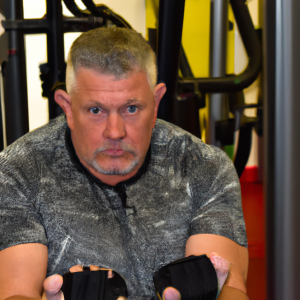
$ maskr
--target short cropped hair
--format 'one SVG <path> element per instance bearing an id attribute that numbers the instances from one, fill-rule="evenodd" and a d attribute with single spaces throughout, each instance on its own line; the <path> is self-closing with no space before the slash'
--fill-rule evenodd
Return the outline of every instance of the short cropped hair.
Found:
<path id="1" fill-rule="evenodd" d="M 115 76 L 117 80 L 127 77 L 131 72 L 138 71 L 142 71 L 146 72 L 151 91 L 155 89 L 157 78 L 157 73 L 156 58 L 154 53 L 149 45 L 142 35 L 131 29 L 112 27 L 110 28 L 98 28 L 82 34 L 74 41 L 70 49 L 67 60 L 66 81 L 67 92 L 70 94 L 76 85 L 76 73 L 79 68 L 91 69 L 103 74 L 111 75 Z"/>

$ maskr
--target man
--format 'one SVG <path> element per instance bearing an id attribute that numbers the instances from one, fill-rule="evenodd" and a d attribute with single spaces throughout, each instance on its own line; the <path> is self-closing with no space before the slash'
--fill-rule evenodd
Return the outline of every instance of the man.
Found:
<path id="1" fill-rule="evenodd" d="M 82 271 L 82 264 L 95 269 L 101 267 L 115 270 L 125 278 L 130 299 L 150 298 L 155 296 L 152 275 L 160 267 L 184 256 L 217 253 L 231 263 L 230 274 L 221 297 L 238 294 L 238 299 L 246 299 L 246 282 L 248 262 L 247 242 L 240 198 L 239 182 L 230 159 L 221 150 L 204 144 L 198 139 L 179 128 L 164 121 L 156 120 L 159 103 L 166 90 L 164 83 L 156 84 L 157 73 L 154 54 L 142 36 L 132 30 L 112 28 L 91 31 L 83 34 L 73 43 L 68 57 L 66 82 L 67 92 L 59 89 L 55 95 L 56 102 L 63 108 L 65 115 L 26 135 L 3 151 L 0 156 L 0 182 L 1 186 L 0 205 L 1 224 L 0 239 L 0 299 L 40 299 L 44 288 L 43 299 L 54 300 L 63 299 L 60 290 L 62 279 L 59 275 L 69 271 Z M 169 287 L 164 294 L 165 299 L 178 299 L 178 292 Z"/>

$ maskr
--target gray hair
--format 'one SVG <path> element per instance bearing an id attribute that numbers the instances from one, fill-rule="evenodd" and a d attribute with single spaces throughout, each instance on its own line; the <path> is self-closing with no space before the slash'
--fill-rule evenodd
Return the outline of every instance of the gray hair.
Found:
<path id="1" fill-rule="evenodd" d="M 89 31 L 79 36 L 73 43 L 70 49 L 67 60 L 66 81 L 67 93 L 71 93 L 76 84 L 76 73 L 80 67 L 97 71 L 102 74 L 113 75 L 117 80 L 127 77 L 128 74 L 135 71 L 142 71 L 146 72 L 150 88 L 154 90 L 157 79 L 157 73 L 156 58 L 154 53 L 149 45 L 142 35 L 131 29 L 114 27 L 110 28 L 100 28 Z"/>

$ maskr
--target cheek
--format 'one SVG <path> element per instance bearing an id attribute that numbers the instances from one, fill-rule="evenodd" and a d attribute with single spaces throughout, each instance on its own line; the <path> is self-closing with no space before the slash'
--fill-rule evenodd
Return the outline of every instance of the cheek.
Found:
<path id="1" fill-rule="evenodd" d="M 147 151 L 150 143 L 152 130 L 152 116 L 147 119 L 143 118 L 144 119 L 128 124 L 127 124 L 126 128 L 128 139 L 130 139 L 135 147 L 144 154 L 145 151 Z"/>
<path id="2" fill-rule="evenodd" d="M 77 113 L 76 117 L 74 119 L 74 127 L 73 131 L 74 131 L 77 141 L 82 152 L 86 153 L 84 154 L 93 153 L 100 146 L 101 142 L 102 131 L 102 126 L 99 124 L 95 124 L 89 120 L 88 115 L 86 114 L 79 114 Z"/>

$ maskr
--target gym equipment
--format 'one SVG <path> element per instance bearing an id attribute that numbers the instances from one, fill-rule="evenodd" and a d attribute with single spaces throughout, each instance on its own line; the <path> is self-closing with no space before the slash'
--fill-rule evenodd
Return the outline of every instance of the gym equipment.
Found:
<path id="1" fill-rule="evenodd" d="M 256 107 L 261 108 L 261 103 L 257 105 L 247 105 L 243 102 L 236 105 L 230 105 L 228 96 L 223 93 L 240 92 L 254 82 L 261 70 L 262 60 L 261 48 L 257 34 L 254 28 L 250 14 L 244 0 L 231 0 L 230 2 L 249 60 L 247 68 L 240 75 L 225 75 L 226 37 L 228 20 L 227 16 L 228 0 L 218 0 L 212 1 L 211 16 L 211 50 L 210 71 L 211 78 L 194 78 L 190 75 L 186 76 L 191 71 L 187 68 L 182 68 L 183 78 L 178 78 L 178 67 L 185 59 L 180 57 L 182 26 L 185 0 L 178 0 L 175 6 L 172 0 L 161 0 L 159 8 L 158 37 L 158 82 L 165 82 L 168 88 L 159 106 L 158 117 L 178 125 L 198 136 L 197 132 L 189 130 L 191 123 L 195 124 L 199 123 L 198 110 L 195 115 L 195 102 L 193 106 L 185 100 L 201 98 L 205 102 L 205 93 L 210 93 L 209 104 L 209 116 L 206 142 L 220 147 L 233 144 L 235 131 L 241 128 L 241 142 L 243 141 L 243 147 L 238 147 L 236 167 L 240 176 L 248 159 L 251 146 L 251 136 L 252 130 L 249 124 L 257 126 L 261 119 L 256 119 L 245 125 L 246 117 L 240 118 L 245 108 Z M 229 118 L 229 106 L 231 106 L 235 119 Z M 188 94 L 190 97 L 181 97 L 177 95 Z M 242 139 L 247 140 L 246 145 Z"/>
<path id="2" fill-rule="evenodd" d="M 296 0 L 279 0 L 275 3 L 271 0 L 265 0 L 264 5 L 264 51 L 265 55 L 264 92 L 265 101 L 264 118 L 264 132 L 266 132 L 264 150 L 265 166 L 264 175 L 266 207 L 266 231 L 267 247 L 266 251 L 267 267 L 267 299 L 271 300 L 288 299 L 299 299 L 299 284 L 297 279 L 300 267 L 299 253 L 300 249 L 300 236 L 299 232 L 300 224 L 300 187 L 299 180 L 300 162 L 299 158 L 300 140 L 300 104 L 299 100 L 300 88 L 299 81 L 300 75 L 299 60 L 300 42 L 299 38 L 300 24 L 299 12 L 300 8 L 300 2 Z"/>
<path id="3" fill-rule="evenodd" d="M 61 289 L 64 295 L 64 300 L 117 300 L 119 296 L 127 297 L 127 289 L 126 284 L 124 280 L 117 272 L 113 272 L 113 278 L 108 278 L 108 270 L 90 271 L 88 266 L 82 272 L 77 272 L 73 273 L 69 272 L 63 275 L 63 285 Z"/>
<path id="4" fill-rule="evenodd" d="M 4 105 L 4 95 L 3 90 L 4 92 L 3 86 L 3 84 L 4 86 L 2 73 L 5 67 L 5 66 L 7 59 L 7 54 L 6 50 L 8 47 L 8 43 L 7 36 L 8 35 L 1 31 L 3 31 L 3 29 L 0 23 L 0 46 L 1 44 L 0 51 L 0 150 L 1 150 L 7 145 L 4 145 L 4 141 L 6 141 L 6 136 L 5 138 L 6 132 L 4 127 L 3 129 L 3 124 L 5 124 L 5 114 L 3 109 Z M 0 2 L 0 21 L 4 19 L 5 19 L 4 14 L 4 9 L 3 4 L 4 3 Z"/>
<path id="5" fill-rule="evenodd" d="M 160 0 L 158 36 L 158 65 L 159 73 L 158 82 L 163 81 L 168 85 L 168 90 L 160 105 L 159 114 L 160 118 L 171 121 L 174 120 L 174 111 L 167 108 L 174 106 L 176 95 L 177 72 L 179 64 L 179 56 L 181 44 L 182 23 L 184 12 L 184 6 L 185 0 L 178 0 L 175 9 L 172 0 Z M 231 0 L 231 4 L 237 24 L 239 28 L 244 45 L 249 58 L 248 65 L 244 72 L 238 75 L 233 75 L 224 77 L 210 78 L 183 78 L 178 80 L 178 86 L 197 83 L 201 92 L 208 93 L 220 93 L 240 91 L 252 84 L 259 74 L 261 70 L 262 60 L 261 47 L 252 22 L 248 9 L 243 0 Z"/>
<path id="6" fill-rule="evenodd" d="M 12 0 L 8 1 L 0 0 L 0 4 L 4 6 L 4 14 L 7 19 L 1 22 L 8 36 L 9 44 L 8 57 L 5 70 L 2 65 L 6 122 L 6 145 L 10 144 L 29 131 L 28 114 L 26 73 L 24 44 L 24 34 L 47 33 L 47 44 L 48 62 L 40 66 L 43 94 L 44 97 L 48 97 L 49 109 L 49 119 L 53 118 L 62 113 L 61 108 L 55 103 L 51 89 L 58 82 L 64 82 L 66 65 L 64 61 L 64 42 L 63 35 L 67 32 L 84 32 L 98 27 L 109 26 L 131 27 L 123 18 L 115 13 L 105 5 L 95 5 L 92 0 L 87 0 L 83 1 L 88 10 L 80 10 L 74 0 L 64 0 L 67 7 L 74 15 L 74 17 L 64 17 L 62 13 L 62 0 L 50 0 L 46 1 L 46 15 L 40 19 L 23 19 L 23 0 Z"/>
<path id="7" fill-rule="evenodd" d="M 182 28 L 185 0 L 178 0 L 175 5 L 174 0 L 160 0 L 159 9 L 159 20 L 157 44 L 158 70 L 158 82 L 165 82 L 168 88 L 166 93 L 161 102 L 158 113 L 158 117 L 177 125 L 197 136 L 201 137 L 198 111 L 205 106 L 205 93 L 210 93 L 208 129 L 207 142 L 221 147 L 233 143 L 234 131 L 238 129 L 240 124 L 242 134 L 247 141 L 248 148 L 238 147 L 240 153 L 242 148 L 243 154 L 236 157 L 243 157 L 237 160 L 237 169 L 243 170 L 244 163 L 248 158 L 246 154 L 250 152 L 251 140 L 250 125 L 246 126 L 248 130 L 242 130 L 245 118 L 233 119 L 229 118 L 229 101 L 227 96 L 219 93 L 239 92 L 252 83 L 259 74 L 261 66 L 261 49 L 248 9 L 243 0 L 231 0 L 231 4 L 249 59 L 248 67 L 241 75 L 225 75 L 226 37 L 228 0 L 212 0 L 211 19 L 211 78 L 194 78 L 181 43 Z M 130 27 L 129 23 L 104 5 L 95 5 L 92 0 L 83 0 L 87 10 L 81 10 L 76 4 L 74 0 L 63 0 L 67 7 L 75 16 L 68 18 L 63 16 L 61 0 L 50 0 L 46 2 L 47 12 L 44 18 L 40 19 L 23 20 L 22 0 L 13 0 L 6 3 L 5 10 L 8 17 L 2 24 L 9 35 L 10 43 L 15 42 L 7 63 L 4 79 L 4 94 L 7 144 L 11 143 L 28 131 L 28 117 L 24 48 L 23 34 L 46 33 L 47 37 L 48 63 L 40 65 L 43 92 L 43 96 L 48 97 L 50 119 L 60 115 L 62 110 L 54 101 L 52 89 L 55 84 L 65 81 L 64 43 L 62 35 L 66 32 L 86 31 L 96 27 L 116 25 L 122 27 Z M 232 106 L 234 115 L 239 116 L 244 109 L 249 107 L 244 103 L 240 106 Z M 178 67 L 180 67 L 182 78 L 178 78 Z M 258 120 L 253 120 L 249 122 L 254 126 Z M 13 97 L 14 101 L 7 101 Z"/>
<path id="8" fill-rule="evenodd" d="M 5 123 L 3 127 L 6 129 L 6 140 L 3 144 L 10 144 L 18 138 L 28 132 L 29 128 L 28 115 L 27 90 L 26 71 L 25 57 L 23 33 L 19 31 L 13 31 L 5 33 L 8 39 L 8 58 L 5 64 L 2 61 L 2 75 L 4 75 L 2 80 L 3 84 L 2 89 L 3 101 L 5 105 Z M 22 0 L 13 0 L 11 1 L 4 1 L 2 5 L 4 9 L 4 15 L 6 20 L 2 22 L 3 27 L 6 29 L 4 25 L 9 20 L 15 20 L 23 18 L 23 9 Z"/>

